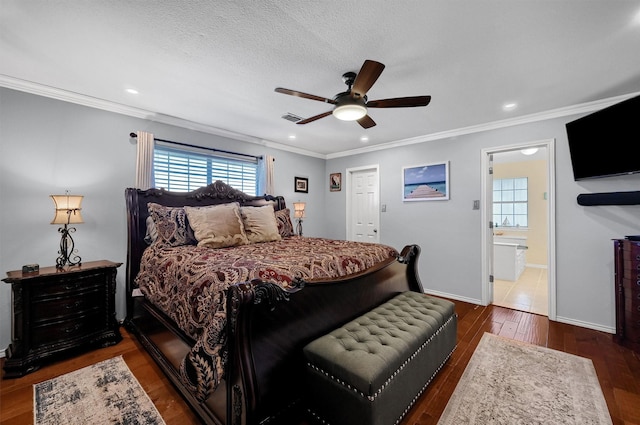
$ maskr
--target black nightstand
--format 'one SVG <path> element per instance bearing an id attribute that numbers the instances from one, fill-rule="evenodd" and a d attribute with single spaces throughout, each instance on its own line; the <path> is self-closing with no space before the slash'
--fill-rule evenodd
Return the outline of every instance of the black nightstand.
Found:
<path id="1" fill-rule="evenodd" d="M 115 297 L 117 268 L 122 264 L 103 260 L 84 263 L 80 266 L 74 266 L 59 270 L 54 267 L 45 267 L 34 273 L 24 273 L 20 271 L 11 271 L 3 281 L 12 285 L 12 342 L 8 348 L 4 366 L 5 378 L 19 377 L 36 370 L 46 361 L 83 349 L 109 346 L 118 343 L 122 338 L 119 331 L 119 325 L 115 317 Z"/>

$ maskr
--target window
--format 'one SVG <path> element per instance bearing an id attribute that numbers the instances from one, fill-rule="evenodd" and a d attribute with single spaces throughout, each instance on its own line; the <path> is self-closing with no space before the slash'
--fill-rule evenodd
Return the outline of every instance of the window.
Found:
<path id="1" fill-rule="evenodd" d="M 493 183 L 493 217 L 494 227 L 528 227 L 528 179 L 524 177 L 522 178 L 494 179 Z"/>
<path id="2" fill-rule="evenodd" d="M 232 155 L 208 153 L 203 151 L 199 151 L 173 148 L 157 144 L 154 149 L 154 177 L 155 187 L 173 191 L 191 191 L 214 182 L 219 179 L 234 188 L 250 195 L 257 195 L 258 186 L 257 175 L 258 164 L 257 159 L 251 158 L 246 159 L 233 157 Z"/>

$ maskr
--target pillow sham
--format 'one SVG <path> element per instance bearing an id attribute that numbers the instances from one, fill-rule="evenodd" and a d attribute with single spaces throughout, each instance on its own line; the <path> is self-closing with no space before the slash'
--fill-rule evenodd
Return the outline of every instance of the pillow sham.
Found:
<path id="1" fill-rule="evenodd" d="M 144 239 L 145 242 L 149 245 L 156 241 L 158 237 L 158 233 L 155 224 L 151 215 L 149 215 L 146 220 L 146 233 Z"/>
<path id="2" fill-rule="evenodd" d="M 287 208 L 281 210 L 275 211 L 275 216 L 277 223 L 278 231 L 281 237 L 286 237 L 294 235 L 293 229 L 293 225 L 291 221 L 290 214 L 290 210 Z"/>
<path id="3" fill-rule="evenodd" d="M 185 211 L 182 207 L 168 207 L 154 203 L 148 203 L 147 206 L 157 234 L 156 242 L 171 246 L 192 245 L 196 245 L 196 238 L 189 224 Z M 148 231 L 151 236 L 149 228 Z"/>
<path id="4" fill-rule="evenodd" d="M 270 204 L 258 207 L 241 207 L 241 214 L 247 238 L 250 243 L 256 243 L 280 240 L 281 238 L 275 216 L 273 205 Z"/>
<path id="5" fill-rule="evenodd" d="M 248 244 L 248 241 L 240 214 L 239 203 L 229 203 L 202 207 L 184 207 L 190 224 L 194 231 L 198 246 L 204 246 L 214 248 L 220 248 Z"/>

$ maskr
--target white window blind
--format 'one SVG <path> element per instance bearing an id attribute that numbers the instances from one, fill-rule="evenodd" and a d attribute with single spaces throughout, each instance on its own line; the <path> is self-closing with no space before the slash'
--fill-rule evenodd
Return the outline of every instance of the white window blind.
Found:
<path id="1" fill-rule="evenodd" d="M 214 182 L 219 179 L 234 188 L 250 195 L 257 195 L 257 170 L 258 166 L 257 159 L 236 158 L 202 152 L 175 148 L 156 144 L 154 151 L 154 177 L 155 187 L 173 191 L 191 191 Z"/>

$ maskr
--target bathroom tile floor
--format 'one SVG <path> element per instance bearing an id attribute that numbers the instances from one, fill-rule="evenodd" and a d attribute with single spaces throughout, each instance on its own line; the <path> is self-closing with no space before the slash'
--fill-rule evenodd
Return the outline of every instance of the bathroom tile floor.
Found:
<path id="1" fill-rule="evenodd" d="M 548 288 L 547 269 L 539 268 L 526 267 L 517 281 L 494 280 L 494 305 L 537 314 L 548 316 Z"/>

